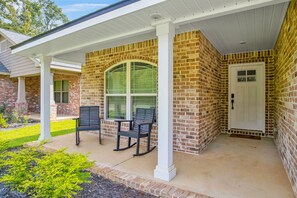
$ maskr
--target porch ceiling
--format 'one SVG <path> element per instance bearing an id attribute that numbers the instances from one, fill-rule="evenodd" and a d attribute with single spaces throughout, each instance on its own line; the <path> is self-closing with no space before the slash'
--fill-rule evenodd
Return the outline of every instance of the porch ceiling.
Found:
<path id="1" fill-rule="evenodd" d="M 83 62 L 85 53 L 91 51 L 97 50 L 139 41 L 147 39 L 155 38 L 155 31 L 154 22 L 151 18 L 152 13 L 159 13 L 164 21 L 169 19 L 176 25 L 177 33 L 193 30 L 201 30 L 217 49 L 223 54 L 248 51 L 269 49 L 273 48 L 275 42 L 277 37 L 290 0 L 183 0 L 140 0 L 125 6 L 73 25 L 53 33 L 45 34 L 42 37 L 34 39 L 30 42 L 22 44 L 13 49 L 13 53 L 31 57 L 41 55 L 54 56 L 61 59 L 78 61 Z M 244 45 L 239 44 L 242 41 L 246 41 Z"/>

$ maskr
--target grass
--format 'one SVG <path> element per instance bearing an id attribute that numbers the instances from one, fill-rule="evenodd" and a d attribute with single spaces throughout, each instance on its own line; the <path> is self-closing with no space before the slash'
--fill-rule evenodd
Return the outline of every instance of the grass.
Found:
<path id="1" fill-rule="evenodd" d="M 28 126 L 16 129 L 7 130 L 3 131 L 0 131 L 0 140 L 5 140 L 9 141 L 8 146 L 8 148 L 14 148 L 12 147 L 22 146 L 24 143 L 38 140 L 38 138 L 40 134 L 40 124 L 35 124 L 37 125 Z M 75 121 L 73 120 L 62 120 L 64 121 L 51 122 L 51 133 L 52 137 L 62 135 L 75 132 Z"/>

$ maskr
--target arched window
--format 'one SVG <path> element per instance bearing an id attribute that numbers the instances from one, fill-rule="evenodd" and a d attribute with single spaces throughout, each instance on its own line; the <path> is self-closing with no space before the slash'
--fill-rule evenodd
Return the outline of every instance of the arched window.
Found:
<path id="1" fill-rule="evenodd" d="M 112 67 L 105 72 L 105 119 L 132 119 L 135 114 L 137 108 L 156 108 L 157 98 L 157 67 L 151 63 L 140 61 L 128 61 L 126 62 L 120 63 Z"/>

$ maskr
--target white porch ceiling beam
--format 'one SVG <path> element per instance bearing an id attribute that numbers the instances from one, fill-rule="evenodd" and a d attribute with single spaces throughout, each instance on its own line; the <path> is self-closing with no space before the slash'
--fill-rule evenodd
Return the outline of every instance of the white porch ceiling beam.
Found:
<path id="1" fill-rule="evenodd" d="M 126 6 L 107 13 L 85 21 L 77 24 L 68 28 L 66 28 L 62 30 L 44 37 L 45 38 L 39 39 L 38 39 L 25 45 L 24 45 L 12 50 L 12 54 L 17 53 L 30 48 L 53 40 L 61 37 L 66 36 L 87 28 L 116 18 L 135 12 L 152 6 L 167 1 L 165 0 L 142 0 L 135 3 Z"/>
<path id="2" fill-rule="evenodd" d="M 136 36 L 154 31 L 155 28 L 153 27 L 148 27 L 141 29 L 116 35 L 117 36 L 113 36 L 106 38 L 92 41 L 92 42 L 85 43 L 78 45 L 69 48 L 56 51 L 55 51 L 52 53 L 46 54 L 49 56 L 55 56 L 62 53 L 67 53 L 77 51 L 86 47 L 100 43 L 102 43 L 110 41 L 114 41 L 118 39 L 124 39 L 129 37 Z"/>
<path id="3" fill-rule="evenodd" d="M 182 25 L 188 23 L 196 22 L 209 19 L 223 16 L 227 15 L 241 12 L 250 10 L 267 6 L 269 6 L 282 3 L 288 2 L 291 0 L 251 0 L 249 1 L 240 3 L 232 5 L 233 6 L 227 6 L 223 8 L 209 11 L 203 13 L 195 14 L 191 16 L 177 19 L 173 22 L 176 25 Z"/>

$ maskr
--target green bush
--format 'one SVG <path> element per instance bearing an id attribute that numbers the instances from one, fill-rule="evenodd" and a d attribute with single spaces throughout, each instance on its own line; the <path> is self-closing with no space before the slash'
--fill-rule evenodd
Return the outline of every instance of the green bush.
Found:
<path id="1" fill-rule="evenodd" d="M 7 121 L 8 120 L 4 118 L 2 113 L 0 113 L 0 128 L 7 128 L 8 126 Z"/>
<path id="2" fill-rule="evenodd" d="M 19 115 L 17 110 L 15 107 L 8 115 L 8 120 L 12 123 L 18 123 L 19 119 Z"/>
<path id="3" fill-rule="evenodd" d="M 8 149 L 9 145 L 9 141 L 8 140 L 4 140 L 0 139 L 0 155 L 6 150 Z"/>
<path id="4" fill-rule="evenodd" d="M 25 116 L 20 117 L 19 121 L 25 125 L 25 126 L 28 125 L 29 119 L 29 117 L 24 115 Z"/>
<path id="5" fill-rule="evenodd" d="M 5 114 L 7 109 L 7 104 L 5 103 L 1 106 L 0 107 L 0 114 Z"/>
<path id="6" fill-rule="evenodd" d="M 23 193 L 27 193 L 33 197 L 71 197 L 77 193 L 77 191 L 82 190 L 82 189 L 79 185 L 85 182 L 89 182 L 90 173 L 83 170 L 92 167 L 93 162 L 88 162 L 87 156 L 80 154 L 67 154 L 63 149 L 52 153 L 47 152 L 42 154 L 39 149 L 33 148 L 25 148 L 15 152 L 8 152 L 0 158 L 0 168 L 7 167 L 7 174 L 0 178 L 0 182 L 4 182 L 11 187 Z"/>

